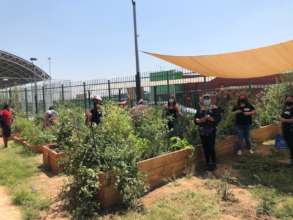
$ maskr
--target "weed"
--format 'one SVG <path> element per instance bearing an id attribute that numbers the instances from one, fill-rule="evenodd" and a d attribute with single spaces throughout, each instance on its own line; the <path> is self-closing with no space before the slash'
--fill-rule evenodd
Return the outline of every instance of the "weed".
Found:
<path id="1" fill-rule="evenodd" d="M 231 201 L 233 202 L 237 201 L 234 196 L 230 188 L 230 186 L 229 184 L 231 181 L 232 180 L 230 171 L 226 170 L 223 176 L 219 185 L 218 192 L 218 193 L 223 201 Z"/>

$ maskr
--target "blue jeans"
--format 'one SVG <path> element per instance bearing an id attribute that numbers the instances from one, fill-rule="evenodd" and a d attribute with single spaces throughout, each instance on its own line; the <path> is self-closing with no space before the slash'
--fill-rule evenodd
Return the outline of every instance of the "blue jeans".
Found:
<path id="1" fill-rule="evenodd" d="M 247 149 L 251 149 L 250 135 L 250 131 L 251 125 L 247 124 L 249 125 L 236 125 L 237 141 L 235 150 L 237 151 L 242 149 L 243 147 L 243 142 L 245 142 Z"/>

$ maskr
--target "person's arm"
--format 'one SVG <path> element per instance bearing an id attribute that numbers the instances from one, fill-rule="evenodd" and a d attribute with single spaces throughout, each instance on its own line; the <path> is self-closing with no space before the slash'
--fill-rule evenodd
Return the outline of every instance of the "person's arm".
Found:
<path id="1" fill-rule="evenodd" d="M 244 115 L 247 116 L 251 116 L 256 114 L 256 110 L 255 109 L 252 105 L 248 106 L 252 109 L 251 110 L 250 112 L 245 112 Z"/>
<path id="2" fill-rule="evenodd" d="M 201 116 L 198 110 L 197 111 L 196 115 L 195 113 L 194 122 L 197 126 L 198 125 L 202 124 L 206 122 L 206 117 L 201 117 Z"/>
<path id="3" fill-rule="evenodd" d="M 214 110 L 214 114 L 213 115 L 208 117 L 207 120 L 211 122 L 213 122 L 217 124 L 221 121 L 221 113 L 219 108 L 218 110 L 217 106 Z"/>
<path id="4" fill-rule="evenodd" d="M 280 119 L 281 122 L 286 123 L 292 124 L 293 122 L 293 118 L 291 119 L 286 119 L 282 117 Z"/>
<path id="5" fill-rule="evenodd" d="M 239 114 L 243 112 L 238 108 L 236 107 L 238 106 L 234 106 L 232 110 L 232 112 L 235 114 Z"/>

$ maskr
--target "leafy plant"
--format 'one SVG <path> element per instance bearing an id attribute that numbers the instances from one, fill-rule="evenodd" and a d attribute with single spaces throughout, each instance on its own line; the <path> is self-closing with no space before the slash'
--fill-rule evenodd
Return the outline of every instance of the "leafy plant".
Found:
<path id="1" fill-rule="evenodd" d="M 257 123 L 262 126 L 270 124 L 271 124 L 279 119 L 280 114 L 283 107 L 284 99 L 287 94 L 293 94 L 293 77 L 292 73 L 287 75 L 283 76 L 278 84 L 272 85 L 265 89 L 258 97 L 257 106 L 256 104 L 258 114 L 257 115 Z"/>
<path id="2" fill-rule="evenodd" d="M 158 108 L 146 108 L 143 114 L 143 117 L 136 119 L 136 123 L 135 134 L 141 138 L 145 140 L 146 144 L 143 149 L 141 159 L 147 159 L 156 156 L 162 153 L 167 151 L 168 142 L 167 135 L 168 137 L 167 121 L 163 117 L 163 113 L 162 109 Z"/>
<path id="3" fill-rule="evenodd" d="M 137 199 L 145 192 L 146 188 L 143 176 L 138 172 L 137 163 L 145 152 L 146 146 L 146 141 L 135 134 L 131 116 L 124 110 L 111 104 L 106 104 L 104 108 L 104 116 L 100 125 L 87 130 L 84 136 L 81 136 L 81 141 L 78 148 L 67 148 L 66 152 L 68 156 L 65 163 L 65 171 L 72 176 L 72 180 L 64 190 L 63 196 L 66 206 L 76 219 L 90 219 L 98 214 L 99 208 L 97 201 L 97 197 L 99 192 L 99 174 L 102 173 L 115 176 L 115 186 L 120 193 L 124 204 L 129 207 L 134 207 L 137 203 Z"/>
<path id="4" fill-rule="evenodd" d="M 184 138 L 182 139 L 178 137 L 171 137 L 170 140 L 171 144 L 170 142 L 170 151 L 174 151 L 188 148 L 192 148 L 192 147 L 189 142 L 185 139 Z"/>

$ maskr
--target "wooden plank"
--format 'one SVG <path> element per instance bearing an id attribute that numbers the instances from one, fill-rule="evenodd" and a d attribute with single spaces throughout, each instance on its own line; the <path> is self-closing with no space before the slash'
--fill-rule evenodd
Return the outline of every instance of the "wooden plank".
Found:
<path id="1" fill-rule="evenodd" d="M 139 170 L 143 172 L 147 172 L 152 170 L 166 165 L 177 161 L 186 161 L 190 155 L 191 155 L 192 151 L 191 149 L 186 149 L 184 150 L 178 151 L 163 155 L 150 159 L 139 162 L 138 165 Z"/>

